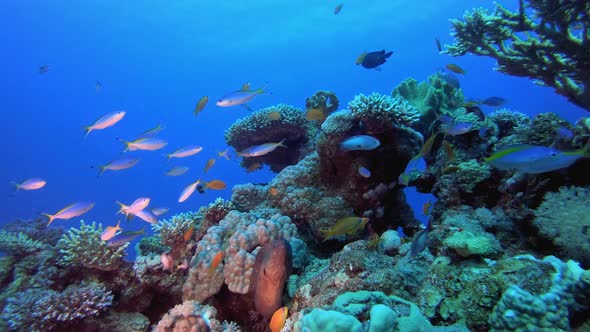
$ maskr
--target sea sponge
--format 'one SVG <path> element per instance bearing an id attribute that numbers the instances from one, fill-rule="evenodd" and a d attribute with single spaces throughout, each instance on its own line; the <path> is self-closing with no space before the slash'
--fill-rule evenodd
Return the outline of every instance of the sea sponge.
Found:
<path id="1" fill-rule="evenodd" d="M 272 142 L 277 143 L 283 140 L 287 148 L 279 147 L 274 151 L 263 156 L 243 158 L 241 166 L 247 168 L 256 163 L 267 164 L 273 172 L 278 172 L 287 166 L 295 164 L 309 149 L 308 145 L 312 139 L 314 130 L 312 125 L 305 117 L 305 113 L 299 109 L 289 105 L 279 104 L 256 111 L 235 122 L 225 133 L 225 139 L 227 143 L 238 151 L 254 146 Z"/>
<path id="2" fill-rule="evenodd" d="M 101 223 L 97 228 L 94 221 L 88 226 L 82 219 L 80 229 L 72 228 L 65 234 L 61 238 L 57 245 L 61 254 L 60 261 L 64 266 L 78 266 L 106 271 L 111 271 L 115 270 L 122 264 L 125 251 L 129 243 L 124 244 L 116 247 L 109 247 L 106 242 L 101 239 L 101 235 L 103 231 Z"/>
<path id="3" fill-rule="evenodd" d="M 590 215 L 588 212 L 588 202 L 590 202 L 590 187 L 575 187 L 561 187 L 558 192 L 550 192 L 546 194 L 542 203 L 535 211 L 535 218 L 533 222 L 534 226 L 542 237 L 547 239 L 557 246 L 559 251 L 557 255 L 563 258 L 576 260 L 586 267 L 590 267 L 590 231 Z"/>

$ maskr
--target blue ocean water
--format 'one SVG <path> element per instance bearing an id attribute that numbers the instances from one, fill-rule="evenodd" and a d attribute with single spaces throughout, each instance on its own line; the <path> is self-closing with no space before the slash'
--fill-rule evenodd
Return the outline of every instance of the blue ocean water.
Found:
<path id="1" fill-rule="evenodd" d="M 341 101 L 341 109 L 358 93 L 388 93 L 400 82 L 410 76 L 422 81 L 448 63 L 456 63 L 466 70 L 460 84 L 466 96 L 476 98 L 500 96 L 508 100 L 506 107 L 532 115 L 543 112 L 554 112 L 572 122 L 586 113 L 549 89 L 536 86 L 528 79 L 506 76 L 493 70 L 494 60 L 471 56 L 456 58 L 438 54 L 433 40 L 438 37 L 443 44 L 451 42 L 449 18 L 460 18 L 464 10 L 480 6 L 492 8 L 492 1 L 348 1 L 337 16 L 332 13 L 337 2 L 285 2 L 262 0 L 258 1 L 158 1 L 133 2 L 111 1 L 4 1 L 0 13 L 1 63 L 0 100 L 3 161 L 0 165 L 0 188 L 1 223 L 39 217 L 41 212 L 53 213 L 76 201 L 93 201 L 97 205 L 82 218 L 108 224 L 116 224 L 116 200 L 128 203 L 141 196 L 151 197 L 153 207 L 170 207 L 167 217 L 180 211 L 195 210 L 219 197 L 230 198 L 232 185 L 248 182 L 268 182 L 274 174 L 266 170 L 248 174 L 236 161 L 219 160 L 206 176 L 206 180 L 219 179 L 228 183 L 229 189 L 198 194 L 181 204 L 176 202 L 183 188 L 200 177 L 207 160 L 226 148 L 223 133 L 233 122 L 250 113 L 241 107 L 221 108 L 214 105 L 216 99 L 248 82 L 254 87 L 268 86 L 270 93 L 256 97 L 250 106 L 255 109 L 282 103 L 304 108 L 305 99 L 321 89 L 334 91 Z M 160 135 L 170 143 L 163 151 L 126 153 L 142 159 L 135 168 L 118 172 L 107 172 L 99 179 L 95 168 L 121 156 L 123 146 L 116 138 L 130 139 L 162 122 L 166 129 Z M 367 70 L 353 63 L 362 51 L 393 50 L 393 54 L 381 71 Z M 83 128 L 104 114 L 115 110 L 126 110 L 127 116 L 114 127 L 91 133 L 85 140 Z M 196 156 L 168 162 L 162 155 L 189 144 L 203 145 L 204 150 Z M 47 187 L 37 191 L 14 193 L 11 181 L 19 182 L 34 177 L 47 179 Z M 187 166 L 192 169 L 182 177 L 168 178 L 162 173 L 176 165 Z M 194 106 L 204 94 L 211 97 L 209 104 L 197 118 L 193 113 Z M 79 217 L 67 221 L 57 220 L 52 227 L 78 226 Z M 127 225 L 129 230 L 143 228 L 143 221 Z M 514 1 L 500 1 L 511 9 L 517 7 Z M 50 71 L 41 75 L 38 68 L 47 64 Z M 96 92 L 96 81 L 102 82 L 102 89 Z"/>

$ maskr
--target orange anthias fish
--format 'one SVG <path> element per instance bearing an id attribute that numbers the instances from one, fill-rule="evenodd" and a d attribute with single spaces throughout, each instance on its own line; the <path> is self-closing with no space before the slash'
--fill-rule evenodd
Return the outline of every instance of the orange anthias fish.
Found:
<path id="1" fill-rule="evenodd" d="M 194 232 L 194 226 L 191 226 L 188 230 L 184 232 L 183 237 L 183 238 L 185 242 L 190 240 Z"/>
<path id="2" fill-rule="evenodd" d="M 206 106 L 209 100 L 209 97 L 207 96 L 203 96 L 198 102 L 195 108 L 194 113 L 197 117 L 199 113 L 203 111 L 203 110 Z"/>
<path id="3" fill-rule="evenodd" d="M 272 316 L 272 317 L 269 324 L 269 328 L 270 328 L 272 332 L 280 332 L 284 326 L 287 318 L 288 316 L 288 309 L 287 307 L 284 307 L 277 309 Z"/>
<path id="4" fill-rule="evenodd" d="M 422 214 L 426 216 L 430 214 L 430 210 L 432 203 L 430 200 L 426 202 L 425 202 L 422 207 Z"/>
<path id="5" fill-rule="evenodd" d="M 118 231 L 123 229 L 120 226 L 120 224 L 121 220 L 119 219 L 117 224 L 115 225 L 117 226 L 110 226 L 106 227 L 106 228 L 101 235 L 101 239 L 104 241 L 107 241 L 114 237 L 117 232 Z"/>
<path id="6" fill-rule="evenodd" d="M 250 173 L 255 171 L 261 168 L 261 164 L 260 162 L 256 162 L 252 164 L 247 168 L 247 172 Z"/>
<path id="7" fill-rule="evenodd" d="M 216 159 L 214 158 L 212 158 L 208 160 L 206 164 L 204 169 L 204 173 L 207 173 L 209 169 L 213 167 L 216 161 Z"/>
<path id="8" fill-rule="evenodd" d="M 206 188 L 217 190 L 222 190 L 226 188 L 227 187 L 226 183 L 220 180 L 214 180 L 207 182 L 205 185 Z"/>
<path id="9" fill-rule="evenodd" d="M 279 193 L 277 189 L 273 187 L 271 187 L 268 192 L 269 192 L 270 195 L 274 197 L 278 195 L 278 193 Z"/>
<path id="10" fill-rule="evenodd" d="M 219 251 L 214 257 L 209 268 L 208 272 L 210 275 L 213 274 L 222 261 L 224 257 L 224 255 L 223 251 Z"/>
<path id="11" fill-rule="evenodd" d="M 445 67 L 452 72 L 459 74 L 465 74 L 465 72 L 462 68 L 455 64 L 447 64 Z"/>

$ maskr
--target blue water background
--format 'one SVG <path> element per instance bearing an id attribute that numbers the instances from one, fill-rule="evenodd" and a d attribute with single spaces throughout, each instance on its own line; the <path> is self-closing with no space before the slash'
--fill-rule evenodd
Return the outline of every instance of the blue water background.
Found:
<path id="1" fill-rule="evenodd" d="M 0 38 L 2 42 L 0 92 L 2 159 L 0 166 L 0 223 L 38 217 L 40 212 L 54 213 L 69 204 L 79 201 L 94 201 L 97 205 L 82 218 L 108 224 L 116 224 L 117 200 L 128 203 L 141 196 L 152 197 L 151 207 L 170 207 L 168 217 L 175 213 L 197 209 L 219 197 L 230 198 L 231 190 L 196 193 L 185 204 L 176 202 L 183 188 L 200 177 L 207 160 L 226 148 L 223 137 L 225 130 L 236 120 L 247 115 L 248 111 L 240 107 L 222 108 L 213 105 L 216 99 L 250 81 L 255 89 L 268 83 L 271 94 L 258 96 L 249 106 L 257 109 L 281 102 L 304 108 L 305 98 L 322 89 L 335 91 L 343 109 L 356 94 L 376 92 L 388 94 L 399 83 L 410 76 L 422 81 L 448 63 L 456 63 L 467 71 L 460 83 L 466 96 L 476 98 L 502 96 L 508 100 L 506 107 L 532 115 L 541 112 L 554 112 L 573 122 L 586 113 L 549 89 L 536 86 L 528 79 L 507 76 L 493 71 L 494 61 L 488 58 L 469 56 L 454 58 L 438 54 L 434 41 L 435 36 L 445 43 L 451 43 L 449 18 L 460 18 L 465 10 L 480 6 L 492 9 L 492 1 L 475 0 L 435 1 L 346 1 L 339 15 L 332 14 L 338 1 L 151 1 L 3 1 L 0 12 Z M 116 137 L 131 139 L 160 122 L 167 128 L 160 135 L 170 143 L 163 151 L 127 153 L 142 159 L 135 168 L 119 172 L 108 172 L 98 179 L 92 166 L 98 166 L 120 157 L 123 146 Z M 264 183 L 274 176 L 268 170 L 247 174 L 237 161 L 220 159 L 203 180 L 220 179 L 232 185 L 248 182 Z M 382 49 L 395 52 L 380 72 L 356 66 L 353 62 L 361 52 Z M 127 110 L 127 116 L 114 127 L 92 133 L 84 140 L 82 128 L 109 111 Z M 39 191 L 14 193 L 10 181 L 19 181 L 40 176 L 48 181 L 47 186 Z M 168 162 L 162 155 L 189 144 L 201 144 L 205 149 L 196 156 Z M 162 173 L 176 165 L 188 166 L 192 170 L 180 177 L 166 177 Z M 196 118 L 192 112 L 197 101 L 204 94 L 212 98 L 206 109 Z M 79 217 L 68 221 L 57 220 L 52 227 L 78 226 Z M 129 230 L 142 228 L 145 223 L 138 220 L 124 226 Z M 422 198 L 411 200 L 421 218 Z M 48 74 L 40 75 L 37 68 L 46 64 L 50 66 Z M 501 1 L 510 9 L 516 9 L 517 1 Z M 102 91 L 95 92 L 95 81 L 103 82 Z"/>

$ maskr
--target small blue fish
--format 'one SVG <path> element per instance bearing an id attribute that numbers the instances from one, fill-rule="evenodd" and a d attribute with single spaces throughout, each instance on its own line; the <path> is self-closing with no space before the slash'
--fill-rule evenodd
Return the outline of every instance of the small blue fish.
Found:
<path id="1" fill-rule="evenodd" d="M 342 150 L 348 151 L 357 150 L 372 150 L 380 146 L 380 141 L 373 136 L 365 135 L 359 135 L 353 136 L 348 138 L 341 142 L 340 146 Z"/>
<path id="2" fill-rule="evenodd" d="M 359 175 L 360 175 L 365 178 L 369 178 L 371 175 L 371 174 L 370 170 L 362 166 L 359 166 L 358 171 Z"/>
<path id="3" fill-rule="evenodd" d="M 136 238 L 141 235 L 145 235 L 145 227 L 138 231 L 134 231 L 124 232 L 120 234 L 115 236 L 108 241 L 107 242 L 107 246 L 110 247 L 118 247 L 125 244 L 125 243 L 133 241 Z"/>
<path id="4" fill-rule="evenodd" d="M 455 136 L 462 135 L 466 133 L 471 132 L 473 129 L 473 123 L 462 122 L 460 123 L 456 123 L 451 127 L 445 130 L 444 132 L 446 135 Z"/>
<path id="5" fill-rule="evenodd" d="M 509 145 L 499 150 L 489 157 L 485 158 L 485 162 L 495 167 L 503 170 L 514 169 L 524 173 L 538 174 L 568 167 L 581 158 L 590 158 L 590 152 L 589 150 L 590 142 L 584 148 L 573 151 L 562 151 L 549 147 L 523 144 Z"/>
<path id="6" fill-rule="evenodd" d="M 402 226 L 398 226 L 397 231 L 398 234 L 400 238 L 405 238 L 407 236 L 404 231 Z"/>

